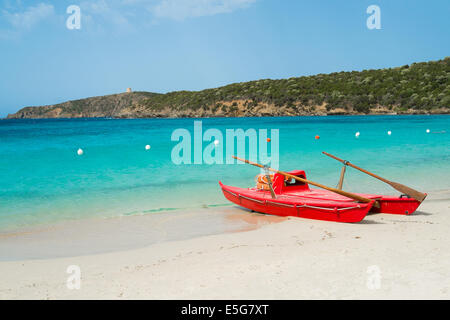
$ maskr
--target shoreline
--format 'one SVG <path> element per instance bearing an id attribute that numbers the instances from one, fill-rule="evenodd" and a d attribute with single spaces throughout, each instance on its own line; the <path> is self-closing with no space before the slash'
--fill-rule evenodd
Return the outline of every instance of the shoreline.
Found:
<path id="1" fill-rule="evenodd" d="M 108 253 L 145 247 L 160 243 L 186 240 L 211 235 L 240 232 L 258 229 L 267 224 L 276 223 L 286 220 L 282 217 L 263 215 L 230 205 L 231 206 L 190 209 L 183 209 L 139 215 L 106 217 L 100 218 L 93 217 L 62 221 L 29 227 L 0 233 L 0 262 L 27 260 L 42 260 Z"/>
<path id="2" fill-rule="evenodd" d="M 87 119 L 120 120 L 135 120 L 166 119 L 219 119 L 236 118 L 240 119 L 245 118 L 279 118 L 312 117 L 338 117 L 343 116 L 347 117 L 370 116 L 446 116 L 450 115 L 450 111 L 446 113 L 423 113 L 419 112 L 415 113 L 373 113 L 365 114 L 361 113 L 353 114 L 335 114 L 337 113 L 329 114 L 322 114 L 300 115 L 270 115 L 248 116 L 221 116 L 199 117 L 191 116 L 193 117 L 52 117 L 42 118 L 38 117 L 32 118 L 8 118 L 8 115 L 4 118 L 0 118 L 0 120 L 66 120 Z"/>
<path id="3" fill-rule="evenodd" d="M 287 218 L 277 223 L 265 223 L 246 232 L 228 232 L 157 243 L 136 249 L 127 249 L 113 252 L 71 257 L 0 262 L 4 280 L 0 284 L 0 299 L 245 299 L 450 299 L 450 236 L 448 232 L 450 225 L 450 191 L 431 193 L 415 214 L 408 216 L 380 214 L 370 214 L 359 224 L 349 224 L 294 218 Z M 80 290 L 69 290 L 66 286 L 67 275 L 66 270 L 71 264 L 81 267 L 82 281 Z M 381 272 L 380 286 L 374 289 L 368 285 L 368 278 L 375 267 Z M 248 217 L 248 212 L 239 215 Z"/>

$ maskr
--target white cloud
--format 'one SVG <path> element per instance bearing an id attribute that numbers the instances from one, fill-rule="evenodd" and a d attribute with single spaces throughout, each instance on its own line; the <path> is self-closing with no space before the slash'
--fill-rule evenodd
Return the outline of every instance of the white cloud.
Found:
<path id="1" fill-rule="evenodd" d="M 246 8 L 257 0 L 162 0 L 152 8 L 152 11 L 156 17 L 163 18 L 170 18 L 176 20 L 183 20 L 187 18 L 195 17 L 208 16 L 225 13 L 229 13 L 239 9 Z"/>
<path id="2" fill-rule="evenodd" d="M 154 23 L 161 19 L 170 19 L 180 21 L 191 18 L 227 13 L 248 7 L 258 0 L 88 0 L 80 0 L 83 30 L 110 30 L 114 32 L 125 32 Z M 14 4 L 7 0 L 3 2 L 3 10 L 0 8 L 0 20 L 3 26 L 0 30 L 0 38 L 12 37 L 31 29 L 54 15 L 63 20 L 66 16 L 66 12 L 59 9 L 55 13 L 55 7 L 48 1 L 29 6 L 24 6 L 21 0 L 11 0 Z"/>
<path id="3" fill-rule="evenodd" d="M 3 10 L 2 15 L 3 17 L 10 25 L 15 31 L 19 31 L 31 29 L 33 27 L 41 21 L 53 15 L 54 13 L 54 6 L 50 4 L 40 3 L 39 5 L 27 7 L 24 11 L 12 13 L 6 10 Z"/>
<path id="4" fill-rule="evenodd" d="M 147 18 L 167 18 L 180 21 L 189 18 L 208 16 L 225 13 L 230 13 L 239 9 L 246 8 L 258 0 L 111 0 L 107 1 L 103 0 L 89 1 L 82 2 L 81 7 L 85 10 L 88 15 L 106 18 L 111 22 L 117 25 L 133 24 L 137 21 L 144 20 L 147 14 Z M 148 16 L 149 12 L 151 16 Z"/>
<path id="5" fill-rule="evenodd" d="M 96 25 L 97 26 L 111 24 L 120 29 L 130 29 L 132 24 L 132 17 L 133 13 L 131 12 L 130 8 L 124 7 L 123 4 L 127 5 L 130 0 L 112 1 L 99 0 L 95 1 L 88 1 L 82 2 L 80 6 L 81 6 L 83 18 L 88 20 L 88 25 L 92 27 Z"/>

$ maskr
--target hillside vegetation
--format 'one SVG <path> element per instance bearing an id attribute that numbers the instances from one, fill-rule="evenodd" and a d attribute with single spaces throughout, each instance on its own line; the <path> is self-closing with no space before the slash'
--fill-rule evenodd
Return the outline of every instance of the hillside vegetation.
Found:
<path id="1" fill-rule="evenodd" d="M 125 93 L 78 100 L 50 106 L 24 108 L 7 118 L 104 117 L 137 118 L 144 117 L 203 117 L 226 116 L 259 116 L 349 114 L 423 113 L 450 113 L 450 56 L 442 60 L 419 63 L 386 69 L 331 73 L 277 80 L 268 79 L 227 85 L 227 86 L 199 91 L 180 91 L 163 94 L 144 92 Z"/>

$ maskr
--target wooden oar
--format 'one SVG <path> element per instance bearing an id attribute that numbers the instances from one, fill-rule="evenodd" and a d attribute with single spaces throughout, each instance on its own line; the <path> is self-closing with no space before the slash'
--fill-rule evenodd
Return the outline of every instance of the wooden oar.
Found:
<path id="1" fill-rule="evenodd" d="M 345 165 L 347 165 L 367 174 L 388 184 L 398 191 L 411 197 L 421 202 L 426 198 L 427 194 L 418 191 L 406 186 L 399 183 L 390 181 L 357 166 L 349 162 L 350 161 L 343 160 L 337 157 L 326 152 L 322 153 L 336 160 L 341 162 Z"/>
<path id="2" fill-rule="evenodd" d="M 248 160 L 239 158 L 235 156 L 232 156 L 233 158 L 251 165 L 265 169 L 299 181 L 305 183 L 336 193 L 360 202 L 367 203 L 374 201 L 370 199 L 351 193 L 341 190 L 336 189 L 305 179 L 296 176 L 285 172 L 268 167 L 262 165 Z M 375 200 L 374 205 L 375 207 L 379 208 L 379 203 Z"/>

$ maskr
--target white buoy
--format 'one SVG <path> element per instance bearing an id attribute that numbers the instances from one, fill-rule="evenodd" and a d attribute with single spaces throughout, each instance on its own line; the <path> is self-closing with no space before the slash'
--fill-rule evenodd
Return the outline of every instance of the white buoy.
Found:
<path id="1" fill-rule="evenodd" d="M 360 136 L 360 132 L 356 132 L 355 135 L 356 139 L 357 138 Z"/>
<path id="2" fill-rule="evenodd" d="M 81 149 L 78 149 L 77 153 L 79 156 L 83 155 L 84 151 L 80 148 Z"/>
<path id="3" fill-rule="evenodd" d="M 393 133 L 390 131 L 388 131 L 387 134 L 390 135 Z"/>
<path id="4" fill-rule="evenodd" d="M 430 133 L 430 129 L 426 129 L 426 133 Z"/>
<path id="5" fill-rule="evenodd" d="M 146 145 L 145 148 L 146 150 L 150 150 L 151 148 L 151 146 L 150 145 Z"/>
<path id="6" fill-rule="evenodd" d="M 215 140 L 214 142 L 215 146 L 219 145 L 220 141 L 219 143 L 219 140 Z"/>

